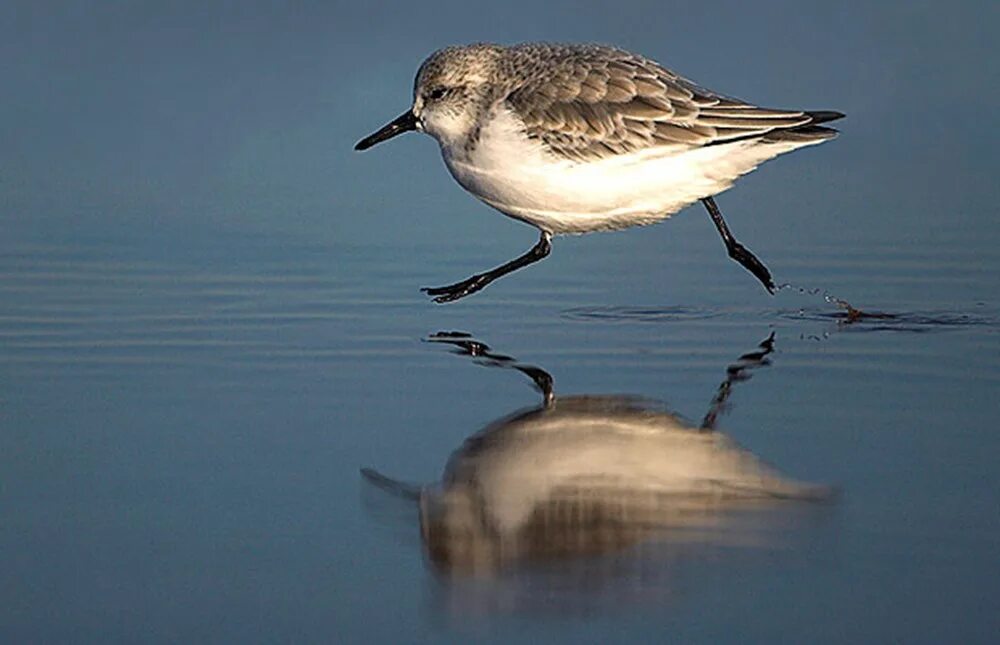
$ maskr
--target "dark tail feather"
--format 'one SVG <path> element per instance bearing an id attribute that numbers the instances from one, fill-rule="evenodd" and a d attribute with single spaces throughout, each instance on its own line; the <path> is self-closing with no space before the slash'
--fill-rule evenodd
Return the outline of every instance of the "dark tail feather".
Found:
<path id="1" fill-rule="evenodd" d="M 732 143 L 744 140 L 759 139 L 764 143 L 806 142 L 818 142 L 836 137 L 840 132 L 835 129 L 816 125 L 844 118 L 845 114 L 835 111 L 808 111 L 804 113 L 810 117 L 811 121 L 797 126 L 776 128 L 768 132 L 751 134 L 741 137 L 720 140 L 712 142 L 706 145 L 719 145 Z"/>
<path id="2" fill-rule="evenodd" d="M 762 141 L 770 143 L 801 142 L 805 143 L 812 142 L 817 142 L 834 138 L 838 135 L 839 131 L 833 128 L 820 126 L 816 124 L 825 123 L 843 118 L 845 114 L 835 111 L 807 111 L 806 113 L 812 119 L 809 123 L 791 128 L 773 131 L 764 135 Z"/>
<path id="3" fill-rule="evenodd" d="M 806 113 L 812 120 L 809 124 L 799 127 L 803 128 L 840 119 L 845 117 L 845 114 L 835 111 L 806 111 Z"/>
<path id="4" fill-rule="evenodd" d="M 834 138 L 839 134 L 838 130 L 826 127 L 808 125 L 786 130 L 774 131 L 763 136 L 761 140 L 766 143 L 804 142 L 820 141 Z"/>

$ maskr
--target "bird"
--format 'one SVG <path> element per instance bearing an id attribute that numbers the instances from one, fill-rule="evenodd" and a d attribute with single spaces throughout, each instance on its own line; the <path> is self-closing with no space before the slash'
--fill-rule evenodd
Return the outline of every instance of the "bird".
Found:
<path id="1" fill-rule="evenodd" d="M 469 193 L 501 213 L 539 229 L 538 242 L 525 253 L 500 266 L 446 286 L 421 289 L 439 303 L 455 301 L 477 292 L 501 277 L 549 256 L 554 236 L 616 230 L 658 222 L 699 201 L 705 206 L 731 258 L 751 272 L 772 295 L 776 288 L 769 270 L 730 230 L 713 197 L 765 161 L 792 150 L 833 139 L 839 132 L 822 124 L 844 117 L 843 112 L 764 108 L 705 88 L 646 57 L 610 45 L 527 43 L 509 46 L 478 43 L 446 47 L 431 54 L 420 66 L 415 78 L 411 108 L 356 144 L 359 152 L 411 130 L 436 138 L 450 175 Z"/>

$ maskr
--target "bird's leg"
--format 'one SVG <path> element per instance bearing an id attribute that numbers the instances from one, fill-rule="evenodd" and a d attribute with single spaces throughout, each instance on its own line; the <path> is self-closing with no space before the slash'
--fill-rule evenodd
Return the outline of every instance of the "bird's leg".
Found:
<path id="1" fill-rule="evenodd" d="M 503 276 L 542 259 L 549 255 L 551 248 L 551 234 L 543 231 L 538 242 L 524 254 L 500 266 L 486 272 L 474 275 L 467 279 L 447 286 L 431 288 L 422 288 L 421 290 L 431 296 L 435 302 L 440 303 L 454 301 L 479 291 L 494 281 Z"/>
<path id="2" fill-rule="evenodd" d="M 709 196 L 701 200 L 705 206 L 725 244 L 729 257 L 736 261 L 758 278 L 769 293 L 774 294 L 775 286 L 770 273 L 764 265 L 752 252 L 737 241 L 731 233 L 724 219 L 713 198 Z"/>

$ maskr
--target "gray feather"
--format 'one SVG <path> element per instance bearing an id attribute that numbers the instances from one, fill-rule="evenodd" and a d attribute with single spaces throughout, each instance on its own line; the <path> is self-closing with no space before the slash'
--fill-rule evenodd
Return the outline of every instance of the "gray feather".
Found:
<path id="1" fill-rule="evenodd" d="M 516 80 L 502 98 L 502 105 L 519 115 L 529 136 L 543 142 L 552 155 L 577 161 L 593 161 L 632 151 L 654 148 L 697 147 L 756 137 L 764 143 L 782 140 L 777 133 L 788 132 L 793 138 L 830 136 L 830 128 L 807 128 L 812 124 L 843 116 L 835 113 L 763 108 L 709 91 L 644 57 L 605 46 L 532 44 L 507 48 L 500 65 L 505 78 Z"/>

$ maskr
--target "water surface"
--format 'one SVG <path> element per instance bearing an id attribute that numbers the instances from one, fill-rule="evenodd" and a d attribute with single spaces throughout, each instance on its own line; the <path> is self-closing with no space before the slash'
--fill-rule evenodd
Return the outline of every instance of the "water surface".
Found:
<path id="1" fill-rule="evenodd" d="M 997 131 L 990 69 L 968 62 L 991 59 L 995 12 L 984 4 L 808 8 L 781 2 L 762 8 L 733 3 L 685 8 L 660 22 L 645 4 L 615 11 L 546 4 L 529 23 L 514 17 L 518 4 L 482 10 L 489 28 L 447 5 L 405 7 L 199 8 L 3 9 L 4 101 L 0 224 L 0 638 L 6 642 L 355 641 L 549 640 L 554 642 L 671 639 L 681 642 L 990 642 L 1000 627 L 997 394 L 1000 389 L 1000 258 L 996 151 L 985 133 Z M 693 208 L 653 228 L 556 240 L 551 257 L 457 304 L 433 306 L 417 287 L 448 283 L 509 259 L 534 243 L 534 233 L 462 195 L 437 161 L 435 145 L 414 135 L 358 156 L 352 142 L 404 109 L 417 61 L 437 45 L 479 38 L 611 41 L 654 55 L 712 87 L 767 104 L 837 109 L 848 113 L 840 140 L 769 163 L 718 200 L 734 231 L 789 286 L 772 297 L 726 255 L 705 213 Z M 715 429 L 787 478 L 836 487 L 836 499 L 685 508 L 684 523 L 641 496 L 606 497 L 607 485 L 549 507 L 540 551 L 503 549 L 502 566 L 471 571 L 442 567 L 430 548 L 415 495 L 446 485 L 449 458 L 484 428 L 545 402 L 521 366 L 545 370 L 559 401 L 644 401 L 694 429 L 710 417 Z M 427 339 L 440 332 L 464 332 L 491 349 L 479 357 Z M 403 482 L 387 491 L 361 476 L 367 467 Z M 870 316 L 851 316 L 839 299 Z M 719 32 L 706 47 L 705 24 Z"/>

